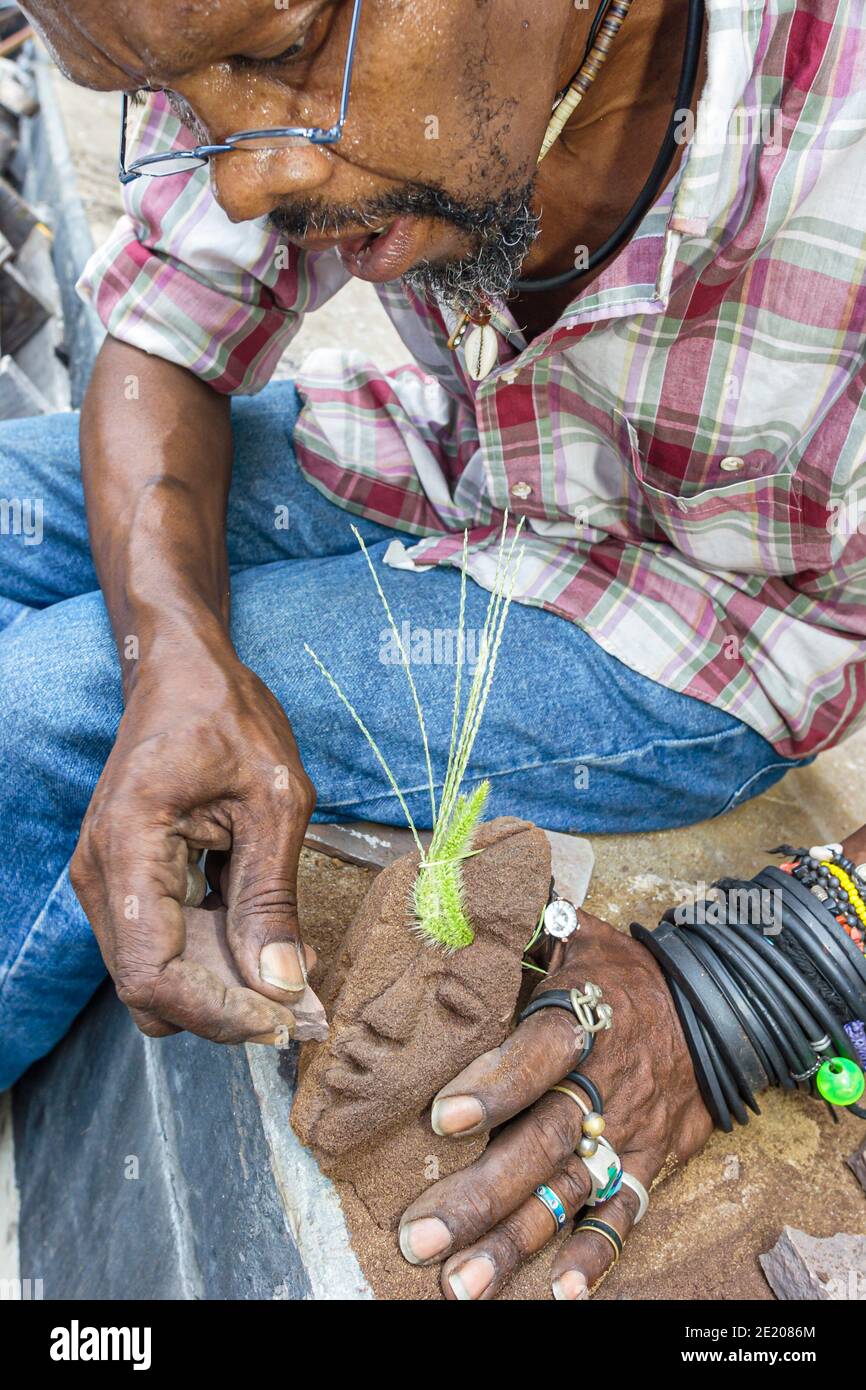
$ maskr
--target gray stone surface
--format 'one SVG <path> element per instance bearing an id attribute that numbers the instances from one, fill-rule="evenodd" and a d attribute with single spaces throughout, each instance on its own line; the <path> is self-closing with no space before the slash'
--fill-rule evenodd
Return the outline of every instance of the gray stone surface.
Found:
<path id="1" fill-rule="evenodd" d="M 104 331 L 92 308 L 76 295 L 74 285 L 93 248 L 93 238 L 84 207 L 79 195 L 79 186 L 54 88 L 55 67 L 37 45 L 34 79 L 40 106 L 38 117 L 22 123 L 20 158 L 27 171 L 24 192 L 29 201 L 47 203 L 54 232 L 53 259 L 61 294 L 66 342 L 69 358 L 71 405 L 76 408 L 80 405 Z M 116 149 L 109 162 L 106 138 L 106 162 L 116 183 Z M 86 140 L 87 134 L 79 128 L 79 138 Z"/>
<path id="2" fill-rule="evenodd" d="M 841 1233 L 821 1240 L 786 1225 L 776 1245 L 768 1253 L 759 1255 L 760 1264 L 777 1298 L 784 1300 L 866 1301 L 866 1236 Z"/>
<path id="3" fill-rule="evenodd" d="M 866 1140 L 858 1150 L 849 1157 L 847 1161 L 849 1166 L 854 1173 L 866 1193 Z"/>
<path id="4" fill-rule="evenodd" d="M 16 362 L 10 356 L 6 355 L 0 358 L 0 419 L 14 419 L 48 413 L 52 407 Z"/>
<path id="5" fill-rule="evenodd" d="M 305 1299 L 312 1289 L 287 1225 L 243 1048 L 215 1048 L 187 1034 L 155 1042 L 139 1035 L 109 986 L 104 986 L 56 1052 L 32 1069 L 14 1091 L 15 1155 L 20 1201 L 20 1266 L 24 1276 L 43 1279 L 45 1299 Z"/>

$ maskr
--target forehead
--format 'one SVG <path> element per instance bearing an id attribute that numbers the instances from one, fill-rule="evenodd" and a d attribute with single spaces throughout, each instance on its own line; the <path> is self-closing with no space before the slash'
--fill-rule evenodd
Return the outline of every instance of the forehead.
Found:
<path id="1" fill-rule="evenodd" d="M 136 85 L 156 74 L 165 81 L 243 51 L 252 40 L 260 44 L 294 28 L 297 22 L 346 0 L 226 0 L 118 0 L 30 0 L 25 6 L 43 33 L 63 72 L 78 84 L 110 90 Z"/>

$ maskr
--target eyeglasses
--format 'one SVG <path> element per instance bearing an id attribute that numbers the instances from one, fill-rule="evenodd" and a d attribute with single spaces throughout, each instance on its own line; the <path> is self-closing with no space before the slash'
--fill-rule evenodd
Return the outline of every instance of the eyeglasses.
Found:
<path id="1" fill-rule="evenodd" d="M 255 150 L 291 147 L 306 144 L 331 144 L 341 139 L 346 118 L 362 0 L 354 0 L 347 55 L 342 85 L 338 121 L 331 127 L 285 127 L 237 132 L 220 144 L 201 145 L 191 150 L 176 150 L 161 154 L 147 155 L 126 165 L 129 95 L 124 93 L 122 103 L 122 121 L 119 160 L 119 177 L 122 184 L 128 184 L 142 176 L 160 177 L 188 172 L 207 163 L 212 155 L 231 152 L 236 149 Z"/>

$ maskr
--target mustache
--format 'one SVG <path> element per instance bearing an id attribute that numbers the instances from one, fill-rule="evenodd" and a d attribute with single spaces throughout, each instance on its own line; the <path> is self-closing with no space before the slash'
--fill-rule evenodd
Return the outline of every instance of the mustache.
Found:
<path id="1" fill-rule="evenodd" d="M 364 226 L 372 230 L 398 215 L 411 215 L 421 218 L 437 218 L 448 222 L 461 231 L 471 233 L 485 240 L 496 238 L 524 214 L 532 195 L 533 181 L 498 198 L 475 203 L 459 199 L 439 186 L 412 181 L 373 199 L 352 205 L 321 205 L 308 200 L 277 207 L 270 214 L 268 220 L 272 229 L 284 235 L 301 238 L 313 235 L 338 235 Z"/>

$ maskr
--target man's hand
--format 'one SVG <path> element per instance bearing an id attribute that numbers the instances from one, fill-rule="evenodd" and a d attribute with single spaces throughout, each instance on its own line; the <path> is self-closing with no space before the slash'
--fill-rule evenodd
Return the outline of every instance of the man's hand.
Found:
<path id="1" fill-rule="evenodd" d="M 296 887 L 298 858 L 315 799 L 284 712 L 262 682 L 236 659 L 185 665 L 155 661 L 156 674 L 144 668 L 135 681 L 114 747 L 85 818 L 71 871 L 73 885 L 92 925 L 119 995 L 143 1031 L 156 1037 L 182 1028 L 219 1042 L 275 1041 L 301 1035 L 290 1007 L 304 992 L 306 977 L 298 926 Z M 227 854 L 220 878 L 226 913 L 227 943 L 244 986 L 231 987 L 199 961 L 184 957 L 186 942 L 183 913 L 188 865 L 203 849 Z"/>
<path id="2" fill-rule="evenodd" d="M 571 1219 L 584 1204 L 591 1187 L 588 1170 L 575 1151 L 581 1136 L 583 1114 L 571 1098 L 551 1090 L 574 1068 L 583 1044 L 583 1033 L 566 1011 L 549 1007 L 530 1016 L 501 1047 L 481 1057 L 438 1094 L 431 1115 L 436 1132 L 456 1138 L 485 1132 L 512 1120 L 474 1165 L 435 1184 L 405 1212 L 400 1231 L 402 1253 L 414 1263 L 443 1261 L 442 1286 L 447 1299 L 492 1299 L 525 1259 L 539 1251 L 556 1232 L 553 1217 L 533 1192 L 540 1183 L 553 1187 Z M 601 1033 L 582 1071 L 602 1091 L 606 1136 L 624 1165 L 648 1190 L 668 1161 L 684 1162 L 704 1146 L 714 1126 L 699 1094 L 687 1046 L 667 987 L 656 963 L 642 945 L 582 912 L 579 931 L 566 948 L 557 947 L 551 971 L 537 991 L 582 989 L 587 980 L 599 984 L 614 1011 L 612 1031 Z M 574 1234 L 559 1247 L 550 1275 L 555 1298 L 585 1299 L 615 1261 L 613 1247 L 602 1235 L 587 1231 Z M 639 1201 L 625 1185 L 617 1196 L 591 1211 L 625 1238 L 634 1223 Z"/>

